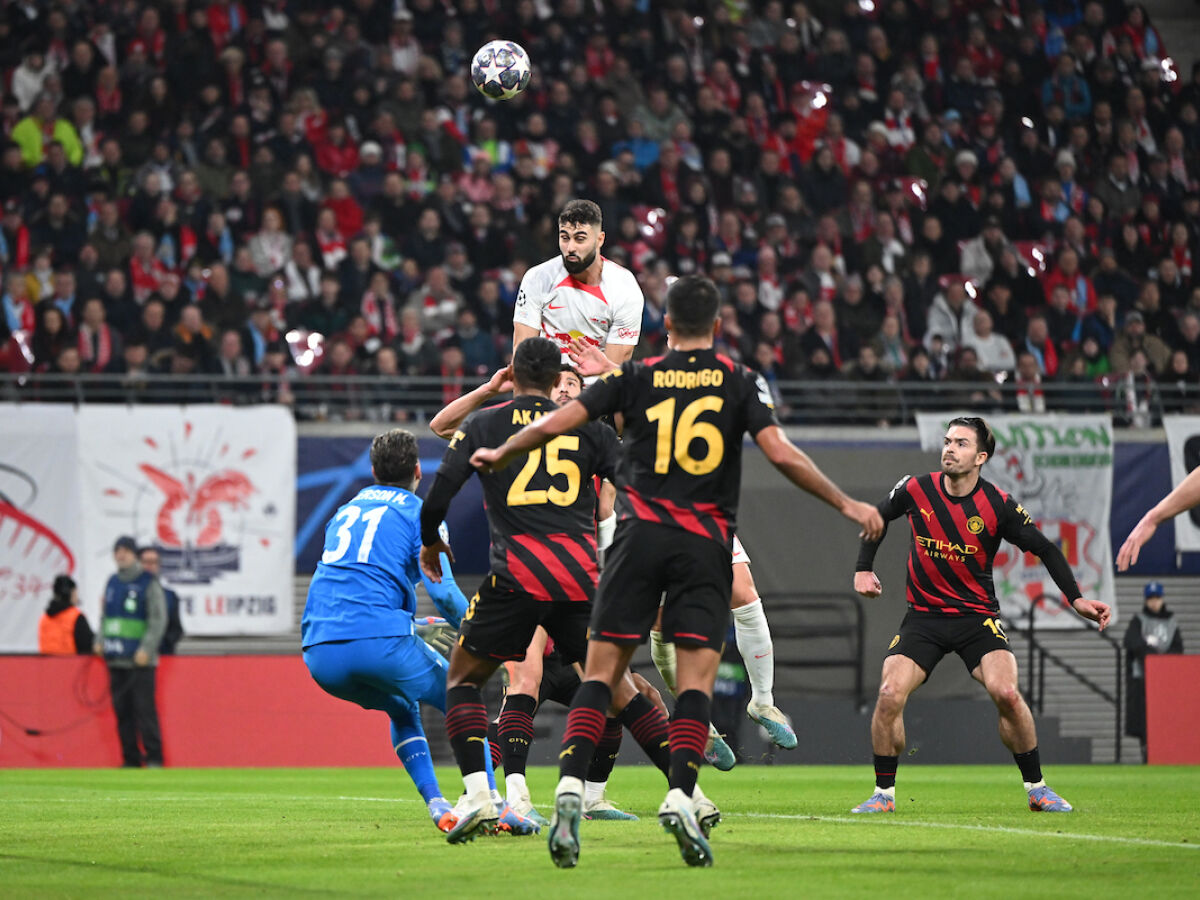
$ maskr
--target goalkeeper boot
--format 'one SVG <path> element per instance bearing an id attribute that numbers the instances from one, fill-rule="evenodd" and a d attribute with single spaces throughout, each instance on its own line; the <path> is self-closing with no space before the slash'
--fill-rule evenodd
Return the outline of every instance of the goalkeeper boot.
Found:
<path id="1" fill-rule="evenodd" d="M 747 714 L 750 719 L 762 727 L 767 733 L 772 743 L 783 749 L 793 749 L 798 745 L 797 737 L 787 717 L 775 706 L 759 706 L 752 703 L 747 706 Z"/>
<path id="2" fill-rule="evenodd" d="M 456 844 L 472 841 L 478 836 L 495 834 L 498 826 L 499 813 L 491 799 L 486 793 L 468 801 L 466 809 L 452 829 L 447 834 L 448 843 Z"/>
<path id="3" fill-rule="evenodd" d="M 515 836 L 524 836 L 538 833 L 541 826 L 533 820 L 517 812 L 506 802 L 502 801 L 499 811 L 498 828 Z"/>
<path id="4" fill-rule="evenodd" d="M 584 818 L 590 820 L 629 821 L 636 821 L 638 817 L 618 809 L 607 799 L 606 792 L 601 792 L 600 796 L 585 800 L 583 811 Z"/>
<path id="5" fill-rule="evenodd" d="M 1063 798 L 1058 795 L 1052 790 L 1044 785 L 1029 790 L 1028 795 L 1029 809 L 1032 811 L 1065 812 L 1073 811 L 1073 807 Z"/>
<path id="6" fill-rule="evenodd" d="M 447 833 L 451 831 L 457 822 L 457 817 L 448 801 L 441 797 L 435 797 L 428 802 L 427 808 L 432 820 L 439 830 Z"/>
<path id="7" fill-rule="evenodd" d="M 693 806 L 695 817 L 704 836 L 709 837 L 713 828 L 721 822 L 721 813 L 717 807 L 702 791 L 698 785 L 693 790 Z"/>
<path id="8" fill-rule="evenodd" d="M 549 828 L 548 846 L 552 860 L 558 868 L 571 868 L 577 865 L 580 850 L 579 833 L 579 824 L 582 814 L 583 783 L 580 779 L 565 776 L 561 779 L 556 792 L 555 807 Z"/>
<path id="9" fill-rule="evenodd" d="M 721 734 L 710 723 L 709 736 L 704 753 L 705 761 L 722 771 L 728 771 L 735 767 L 737 761 L 736 756 Z"/>
<path id="10" fill-rule="evenodd" d="M 669 791 L 659 810 L 658 816 L 661 826 L 675 837 L 682 857 L 686 864 L 695 867 L 710 867 L 713 862 L 712 851 L 695 817 L 693 800 L 677 787 Z"/>
<path id="11" fill-rule="evenodd" d="M 894 812 L 895 808 L 894 801 L 894 797 L 882 791 L 877 791 L 868 799 L 851 810 L 851 813 L 862 813 L 866 814 L 873 813 Z"/>

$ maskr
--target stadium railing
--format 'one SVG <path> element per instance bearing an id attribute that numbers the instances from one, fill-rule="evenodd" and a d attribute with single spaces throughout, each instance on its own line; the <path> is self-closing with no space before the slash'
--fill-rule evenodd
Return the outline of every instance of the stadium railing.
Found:
<path id="1" fill-rule="evenodd" d="M 1028 703 L 1032 710 L 1040 715 L 1044 710 L 1046 694 L 1046 676 L 1047 664 L 1052 665 L 1112 706 L 1114 715 L 1114 763 L 1120 763 L 1123 727 L 1124 685 L 1123 646 L 1120 641 L 1101 631 L 1091 622 L 1084 622 L 1078 633 L 1093 632 L 1109 644 L 1114 653 L 1114 690 L 1110 691 L 1096 682 L 1038 639 L 1036 627 L 1036 610 L 1048 603 L 1066 605 L 1062 597 L 1043 594 L 1031 600 L 1028 617 L 1017 623 L 1014 628 L 1028 640 Z"/>
<path id="2" fill-rule="evenodd" d="M 440 377 L 359 375 L 353 376 L 303 375 L 228 377 L 217 375 L 123 375 L 0 373 L 0 402 L 131 403 L 216 403 L 243 405 L 284 402 L 291 406 L 299 420 L 423 421 L 436 413 L 446 402 L 481 382 L 483 378 L 445 379 Z M 1197 411 L 1164 406 L 1153 391 L 1124 392 L 1119 378 L 1098 382 L 1046 382 L 1035 387 L 1000 381 L 972 382 L 948 381 L 928 382 L 782 381 L 773 384 L 778 414 L 784 423 L 800 425 L 815 423 L 888 427 L 913 424 L 915 412 L 969 408 L 980 413 L 1045 411 L 1111 413 L 1117 426 L 1148 427 L 1159 423 L 1164 413 Z"/>
<path id="3" fill-rule="evenodd" d="M 865 613 L 858 595 L 809 592 L 765 593 L 762 598 L 770 613 L 776 665 L 787 670 L 816 669 L 849 669 L 853 674 L 853 702 L 861 712 L 867 708 L 864 684 Z M 819 688 L 810 684 L 803 689 L 808 693 L 820 692 Z M 844 696 L 845 688 L 840 686 L 835 692 Z"/>

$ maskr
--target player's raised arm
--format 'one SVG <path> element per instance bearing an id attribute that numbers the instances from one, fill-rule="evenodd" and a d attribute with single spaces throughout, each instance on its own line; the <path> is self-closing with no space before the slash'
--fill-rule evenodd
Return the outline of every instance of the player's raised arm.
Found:
<path id="1" fill-rule="evenodd" d="M 1003 510 L 1000 534 L 1023 551 L 1030 552 L 1038 557 L 1059 589 L 1067 598 L 1072 609 L 1083 617 L 1097 623 L 1102 632 L 1111 618 L 1111 608 L 1102 602 L 1084 598 L 1070 565 L 1058 545 L 1052 542 L 1038 529 L 1031 516 L 1009 496 Z"/>
<path id="2" fill-rule="evenodd" d="M 1116 562 L 1118 571 L 1125 571 L 1138 561 L 1140 550 L 1153 535 L 1159 525 L 1200 504 L 1200 469 L 1195 469 L 1157 504 L 1144 515 L 1127 537 L 1119 549 Z"/>
<path id="3" fill-rule="evenodd" d="M 586 409 L 577 399 L 568 404 L 524 427 L 499 448 L 483 448 L 475 451 L 470 460 L 472 466 L 486 472 L 502 470 L 515 458 L 526 454 L 533 449 L 541 446 L 554 437 L 575 429 L 586 423 L 590 417 Z"/>
<path id="4" fill-rule="evenodd" d="M 794 484 L 838 510 L 842 515 L 862 526 L 861 536 L 876 541 L 882 536 L 884 525 L 878 510 L 870 504 L 850 498 L 819 469 L 809 456 L 794 445 L 779 426 L 772 425 L 760 430 L 755 436 L 756 441 L 770 462 Z"/>
<path id="5" fill-rule="evenodd" d="M 493 398 L 512 390 L 512 377 L 511 366 L 507 366 L 493 374 L 489 381 L 452 401 L 435 415 L 428 425 L 437 436 L 448 440 L 469 414 Z"/>
<path id="6" fill-rule="evenodd" d="M 539 328 L 518 322 L 514 322 L 513 339 L 513 347 L 514 353 L 516 348 L 522 341 L 532 337 L 537 337 L 540 333 Z"/>
<path id="7" fill-rule="evenodd" d="M 605 351 L 581 339 L 574 339 L 567 349 L 568 355 L 579 374 L 585 378 L 599 376 L 620 367 L 621 361 L 616 361 Z M 632 346 L 628 346 L 629 352 L 624 356 L 627 360 L 632 354 Z"/>

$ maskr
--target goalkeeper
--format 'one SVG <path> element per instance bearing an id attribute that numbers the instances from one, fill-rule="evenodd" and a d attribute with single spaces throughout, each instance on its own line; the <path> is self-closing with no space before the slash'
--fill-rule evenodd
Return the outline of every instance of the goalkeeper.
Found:
<path id="1" fill-rule="evenodd" d="M 392 745 L 440 830 L 449 831 L 456 823 L 451 804 L 443 798 L 436 778 L 418 707 L 422 702 L 445 712 L 447 660 L 424 642 L 450 646 L 468 603 L 452 579 L 444 577 L 439 585 L 426 580 L 419 569 L 421 500 L 414 493 L 421 476 L 417 441 L 411 433 L 396 428 L 374 438 L 369 455 L 376 484 L 363 490 L 338 510 L 326 527 L 324 551 L 309 589 L 301 626 L 303 659 L 316 683 L 327 693 L 369 709 L 385 711 L 391 720 Z M 414 584 L 423 579 L 430 597 L 444 619 L 413 621 L 417 601 Z M 443 573 L 448 573 L 447 560 L 442 559 Z"/>

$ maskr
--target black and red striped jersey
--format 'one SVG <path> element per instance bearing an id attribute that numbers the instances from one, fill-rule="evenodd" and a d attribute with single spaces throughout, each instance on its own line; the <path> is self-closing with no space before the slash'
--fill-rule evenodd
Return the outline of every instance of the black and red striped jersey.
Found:
<path id="1" fill-rule="evenodd" d="M 1002 539 L 1038 556 L 1070 601 L 1080 596 L 1076 580 L 1060 550 L 1038 529 L 1031 516 L 1014 498 L 981 477 L 972 493 L 960 498 L 947 494 L 941 472 L 915 476 L 905 476 L 878 506 L 885 523 L 907 515 L 911 526 L 912 543 L 907 568 L 907 604 L 914 610 L 952 614 L 977 613 L 992 616 L 1000 613 L 993 582 L 993 564 Z M 856 571 L 871 571 L 879 542 L 862 541 Z"/>
<path id="2" fill-rule="evenodd" d="M 761 377 L 711 349 L 670 352 L 664 356 L 623 364 L 586 389 L 579 399 L 593 418 L 620 412 L 624 418 L 621 459 L 617 479 L 619 520 L 636 519 L 678 527 L 731 546 L 736 524 L 736 511 L 740 490 L 742 442 L 744 433 L 755 435 L 768 426 L 777 425 L 769 389 Z"/>
<path id="3" fill-rule="evenodd" d="M 579 429 L 556 437 L 495 473 L 479 473 L 491 535 L 490 566 L 497 585 L 525 592 L 541 600 L 591 601 L 598 578 L 595 530 L 596 476 L 613 480 L 619 452 L 618 440 L 611 426 L 591 421 Z M 453 496 L 476 470 L 469 461 L 475 449 L 500 446 L 520 429 L 557 408 L 549 398 L 533 395 L 518 395 L 514 399 L 474 412 L 452 437 L 422 510 L 422 536 L 426 545 L 435 542 L 437 525 L 443 519 Z"/>

